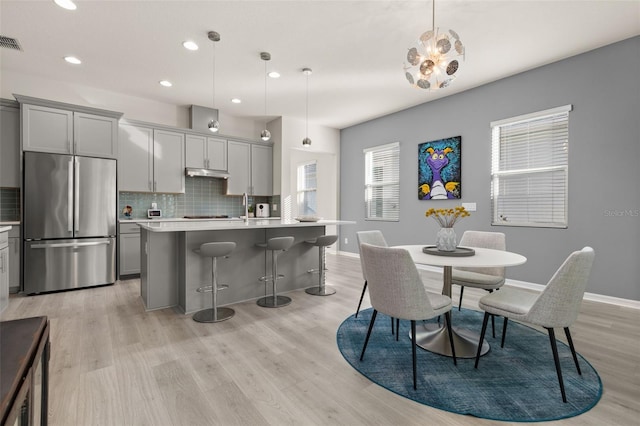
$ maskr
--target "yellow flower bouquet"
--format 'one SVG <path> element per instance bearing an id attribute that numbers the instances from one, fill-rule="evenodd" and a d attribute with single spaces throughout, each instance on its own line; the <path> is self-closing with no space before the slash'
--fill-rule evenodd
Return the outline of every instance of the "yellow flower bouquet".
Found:
<path id="1" fill-rule="evenodd" d="M 425 217 L 433 217 L 438 223 L 441 227 L 446 228 L 452 228 L 454 224 L 463 218 L 471 215 L 464 207 L 460 206 L 456 206 L 455 208 L 445 209 L 437 209 L 431 208 L 425 212 Z"/>

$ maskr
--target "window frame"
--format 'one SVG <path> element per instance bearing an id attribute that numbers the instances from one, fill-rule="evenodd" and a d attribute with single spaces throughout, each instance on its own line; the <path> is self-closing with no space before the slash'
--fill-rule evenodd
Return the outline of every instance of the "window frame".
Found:
<path id="1" fill-rule="evenodd" d="M 400 222 L 400 142 L 394 142 L 363 149 L 365 174 L 364 179 L 364 221 L 371 221 Z M 381 197 L 382 209 L 382 216 L 370 216 L 371 211 L 370 204 L 374 202 L 374 197 L 369 198 L 370 190 L 377 188 L 381 189 L 381 193 L 384 194 L 384 189 L 394 185 L 397 187 L 395 191 L 394 198 L 390 201 L 395 207 L 391 211 L 395 211 L 395 215 L 389 216 L 385 215 L 385 206 L 384 197 Z M 373 182 L 373 178 L 376 173 L 372 163 L 376 154 L 387 155 L 391 158 L 395 157 L 396 163 L 390 172 L 396 174 L 391 179 L 380 182 Z"/>
<path id="2" fill-rule="evenodd" d="M 298 164 L 297 168 L 296 199 L 296 207 L 299 215 L 308 215 L 308 213 L 300 211 L 301 203 L 301 195 L 311 192 L 315 193 L 316 197 L 316 211 L 315 215 L 318 214 L 317 210 L 318 178 L 318 164 L 317 160 L 310 160 Z M 301 169 L 311 165 L 315 165 L 316 181 L 316 186 L 313 188 L 301 188 L 301 183 L 307 182 L 306 181 L 304 172 L 301 180 Z"/>
<path id="3" fill-rule="evenodd" d="M 569 190 L 568 186 L 569 170 L 569 113 L 572 109 L 572 104 L 558 107 L 495 121 L 490 123 L 491 133 L 492 154 L 491 179 L 491 224 L 495 226 L 505 226 L 543 228 L 568 228 L 568 200 Z M 564 180 L 562 201 L 564 214 L 562 220 L 550 221 L 523 220 L 512 222 L 502 219 L 503 215 L 499 205 L 500 178 L 512 176 L 529 176 L 544 173 L 553 173 L 558 171 L 563 173 Z M 501 137 L 500 132 L 503 127 L 526 124 L 546 119 L 549 121 L 544 124 L 549 127 L 553 126 L 555 120 L 564 119 L 566 128 L 566 139 L 563 143 L 567 152 L 563 164 L 558 165 L 548 164 L 540 167 L 500 170 L 501 148 Z M 523 131 L 522 135 L 526 137 L 526 147 L 539 140 L 529 138 Z M 529 153 L 521 159 L 530 159 Z M 527 197 L 528 200 L 535 197 Z"/>

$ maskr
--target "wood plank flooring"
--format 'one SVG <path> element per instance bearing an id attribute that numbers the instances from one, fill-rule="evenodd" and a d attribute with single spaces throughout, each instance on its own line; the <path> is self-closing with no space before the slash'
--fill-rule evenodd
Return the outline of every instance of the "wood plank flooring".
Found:
<path id="1" fill-rule="evenodd" d="M 410 425 L 426 424 L 447 425 L 478 425 L 505 424 L 440 411 L 400 397 L 370 382 L 346 364 L 337 347 L 335 333 L 340 323 L 355 310 L 363 285 L 358 258 L 340 255 L 328 255 L 327 283 L 337 288 L 337 294 L 327 297 L 313 297 L 301 290 L 289 293 L 294 302 L 286 308 L 266 309 L 249 302 L 234 305 L 235 317 L 219 324 L 201 324 L 170 309 L 145 312 L 139 294 L 139 279 L 120 281 L 111 286 L 30 297 L 12 295 L 8 309 L 1 316 L 2 320 L 45 315 L 51 320 L 51 343 L 49 421 L 51 425 Z M 640 416 L 640 311 L 606 304 L 585 301 L 572 333 L 577 350 L 597 369 L 604 383 L 604 394 L 598 405 L 581 416 L 552 423 L 567 425 L 636 425 Z M 469 288 L 465 290 L 464 307 L 477 309 L 477 300 L 486 292 Z M 425 282 L 437 292 L 441 287 L 441 275 L 424 271 Z M 454 300 L 456 305 L 459 288 L 454 286 Z M 369 308 L 368 295 L 363 304 Z"/>

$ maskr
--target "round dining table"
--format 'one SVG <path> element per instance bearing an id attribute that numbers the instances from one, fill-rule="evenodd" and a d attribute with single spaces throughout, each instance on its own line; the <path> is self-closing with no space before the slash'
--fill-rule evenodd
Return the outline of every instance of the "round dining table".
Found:
<path id="1" fill-rule="evenodd" d="M 415 264 L 443 267 L 443 283 L 442 294 L 451 297 L 452 279 L 452 267 L 459 267 L 471 268 L 476 267 L 503 267 L 520 265 L 525 263 L 527 259 L 522 255 L 508 251 L 474 247 L 460 247 L 461 251 L 471 248 L 475 253 L 470 256 L 457 256 L 438 254 L 433 254 L 423 251 L 424 245 L 403 245 L 394 247 L 408 250 Z M 416 343 L 423 349 L 446 356 L 452 356 L 447 329 L 444 325 L 428 323 L 424 323 L 416 332 Z M 475 358 L 479 339 L 479 333 L 466 329 L 455 327 L 452 314 L 452 331 L 456 357 L 465 358 Z M 483 340 L 481 354 L 485 354 L 491 349 L 487 342 Z M 479 322 L 478 331 L 482 328 Z"/>

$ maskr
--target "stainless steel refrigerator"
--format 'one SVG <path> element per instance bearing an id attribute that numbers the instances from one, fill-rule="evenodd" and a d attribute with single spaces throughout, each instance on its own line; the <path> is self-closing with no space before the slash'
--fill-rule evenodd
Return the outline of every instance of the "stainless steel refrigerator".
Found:
<path id="1" fill-rule="evenodd" d="M 24 152 L 23 216 L 23 256 L 23 291 L 31 294 L 115 283 L 116 223 L 116 160 L 34 152 Z"/>

